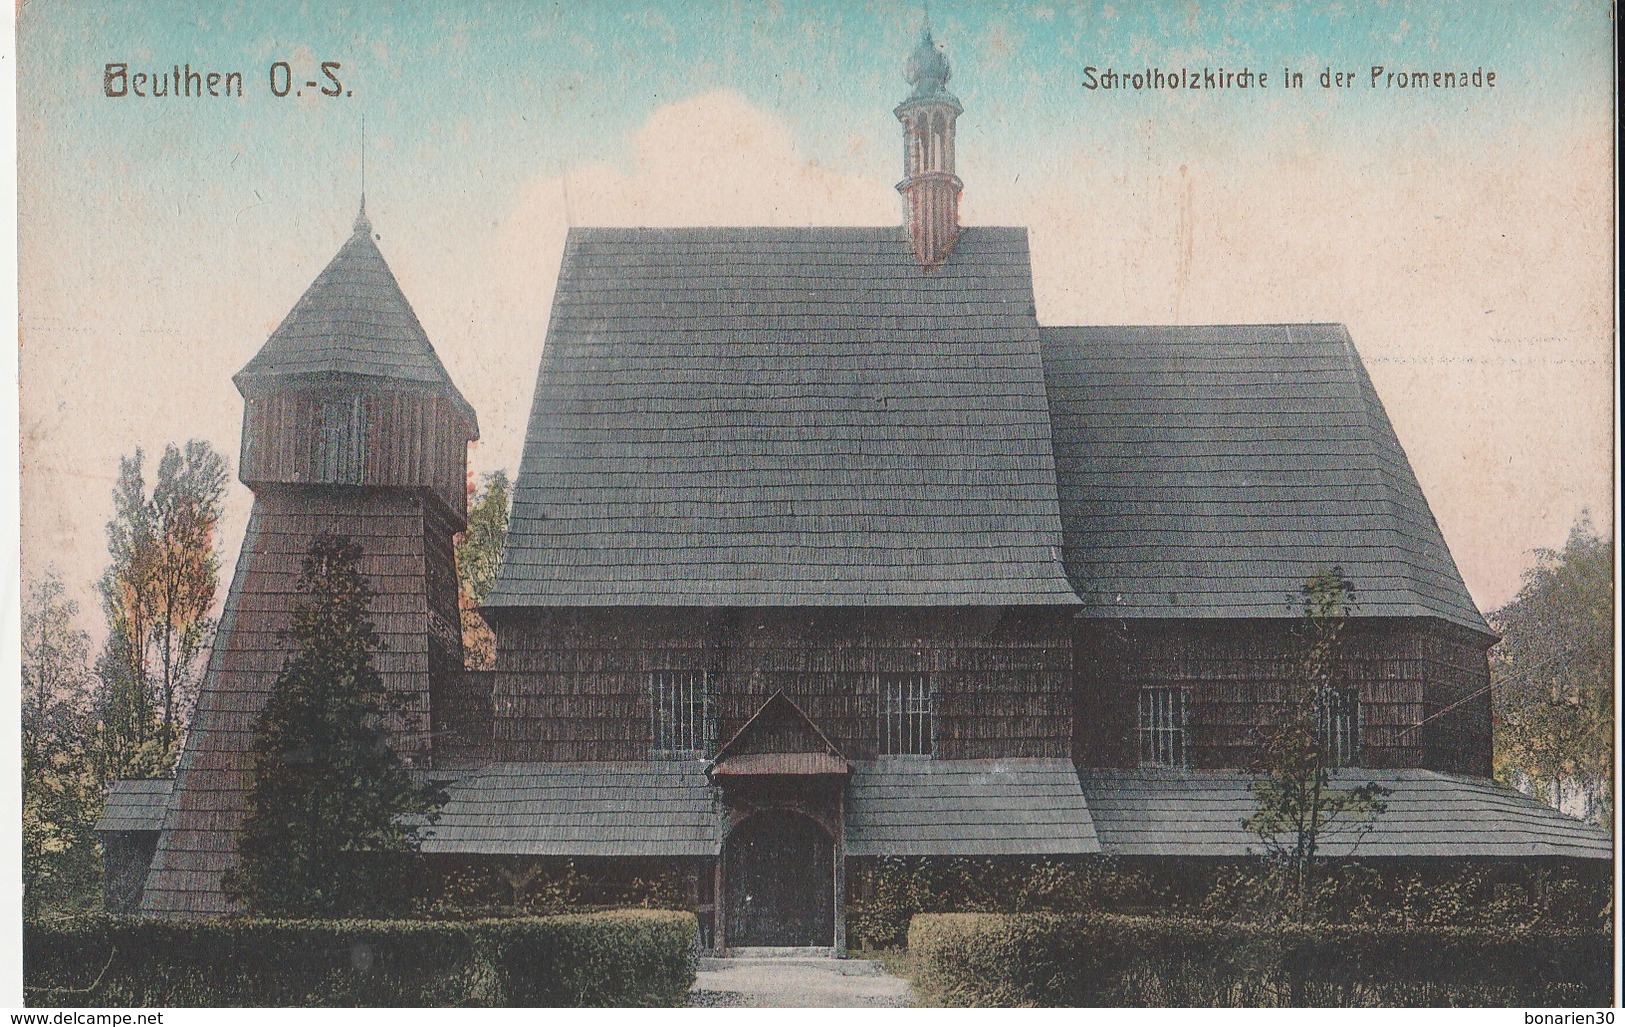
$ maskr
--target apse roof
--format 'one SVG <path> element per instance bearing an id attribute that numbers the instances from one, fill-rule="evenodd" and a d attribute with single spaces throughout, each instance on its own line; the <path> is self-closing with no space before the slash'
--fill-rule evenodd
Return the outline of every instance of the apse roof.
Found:
<path id="1" fill-rule="evenodd" d="M 1348 332 L 1337 324 L 1072 327 L 1042 328 L 1066 567 L 1089 618 L 1301 617 L 1304 582 L 1318 571 L 1338 566 L 1353 585 L 1356 616 L 1436 616 L 1488 635 Z"/>

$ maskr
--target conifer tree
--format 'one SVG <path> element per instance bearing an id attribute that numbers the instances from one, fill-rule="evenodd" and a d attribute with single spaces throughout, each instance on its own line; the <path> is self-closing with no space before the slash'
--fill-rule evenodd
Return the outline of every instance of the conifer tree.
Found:
<path id="1" fill-rule="evenodd" d="M 225 879 L 227 894 L 255 912 L 291 916 L 384 915 L 398 908 L 417 845 L 409 824 L 430 821 L 443 793 L 415 780 L 389 746 L 386 725 L 392 706 L 372 657 L 382 646 L 367 611 L 374 594 L 360 569 L 361 547 L 344 538 L 323 534 L 314 540 L 295 587 L 302 593 L 284 637 L 296 643 L 254 728 L 252 739 L 253 783 L 239 846 L 239 864 Z"/>

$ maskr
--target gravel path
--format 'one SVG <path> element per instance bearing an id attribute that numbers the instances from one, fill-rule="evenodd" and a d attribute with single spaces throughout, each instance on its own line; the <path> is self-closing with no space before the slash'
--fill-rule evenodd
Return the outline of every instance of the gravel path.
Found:
<path id="1" fill-rule="evenodd" d="M 907 983 L 885 972 L 877 961 L 808 957 L 779 958 L 700 958 L 696 983 L 690 994 L 689 1006 L 802 1007 L 900 1007 L 913 1005 L 913 997 Z"/>

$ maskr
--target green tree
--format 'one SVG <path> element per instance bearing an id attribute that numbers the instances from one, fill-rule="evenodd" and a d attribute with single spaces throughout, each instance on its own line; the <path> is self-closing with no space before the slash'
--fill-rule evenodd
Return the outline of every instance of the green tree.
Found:
<path id="1" fill-rule="evenodd" d="M 459 585 L 459 604 L 466 665 L 472 669 L 490 669 L 494 664 L 494 637 L 477 611 L 489 593 L 499 569 L 511 508 L 511 487 L 505 472 L 498 470 L 485 475 L 470 500 L 468 526 L 455 543 Z"/>
<path id="2" fill-rule="evenodd" d="M 114 498 L 114 515 L 107 525 L 110 564 L 98 586 L 110 633 L 97 666 L 103 687 L 98 700 L 100 759 L 110 777 L 129 776 L 171 766 L 202 671 L 201 657 L 208 645 L 214 624 L 209 615 L 219 584 L 219 557 L 216 534 L 223 507 L 227 475 L 226 461 L 204 441 L 192 440 L 183 449 L 172 444 L 165 448 L 151 494 L 147 494 L 141 449 L 121 460 Z"/>
<path id="3" fill-rule="evenodd" d="M 58 574 L 51 572 L 30 584 L 21 617 L 22 840 L 24 904 L 31 913 L 45 906 L 84 905 L 94 900 L 101 862 L 92 828 L 103 804 L 85 752 L 90 682 L 88 634 L 72 625 L 78 614 L 78 604 L 67 597 Z"/>
<path id="4" fill-rule="evenodd" d="M 406 892 L 404 878 L 417 843 L 405 821 L 429 819 L 444 796 L 437 789 L 416 782 L 389 746 L 385 720 L 393 708 L 372 658 L 381 646 L 367 612 L 374 595 L 360 569 L 361 547 L 341 537 L 323 534 L 314 541 L 295 584 L 301 595 L 284 636 L 295 644 L 251 735 L 253 783 L 239 846 L 239 863 L 224 881 L 227 893 L 253 911 L 279 915 L 311 916 L 378 915 L 397 909 Z"/>
<path id="5" fill-rule="evenodd" d="M 132 456 L 121 458 L 113 495 L 114 513 L 106 528 L 110 563 L 98 585 L 109 632 L 96 666 L 102 685 L 98 699 L 100 761 L 110 777 L 121 776 L 122 767 L 135 765 L 136 755 L 156 734 L 156 721 L 150 688 L 147 639 L 150 628 L 151 609 L 149 584 L 156 551 L 156 531 L 146 494 L 143 451 L 138 448 Z"/>
<path id="6" fill-rule="evenodd" d="M 208 645 L 214 624 L 208 616 L 218 588 L 220 560 L 215 533 L 222 513 L 228 473 L 225 459 L 203 441 L 190 440 L 183 451 L 170 444 L 161 459 L 151 501 L 156 530 L 156 555 L 152 562 L 150 587 L 152 610 L 149 638 L 153 648 L 159 710 L 159 743 L 165 749 L 174 748 L 183 727 L 183 710 L 194 698 L 201 671 L 200 656 Z"/>
<path id="7" fill-rule="evenodd" d="M 1537 549 L 1516 598 L 1490 615 L 1490 623 L 1503 636 L 1492 657 L 1493 702 L 1496 719 L 1494 754 L 1496 776 L 1505 782 L 1522 785 L 1557 806 L 1567 793 L 1579 797 L 1588 818 L 1603 824 L 1612 820 L 1614 592 L 1613 587 L 1614 541 L 1598 535 L 1587 515 L 1582 514 L 1561 550 Z"/>
<path id="8" fill-rule="evenodd" d="M 1303 617 L 1298 631 L 1299 663 L 1286 683 L 1275 722 L 1263 736 L 1259 759 L 1261 775 L 1251 787 L 1258 809 L 1243 825 L 1259 838 L 1266 851 L 1284 873 L 1298 920 L 1310 918 L 1322 837 L 1335 825 L 1341 830 L 1357 830 L 1383 812 L 1386 790 L 1373 783 L 1350 788 L 1333 787 L 1332 773 L 1340 761 L 1330 726 L 1348 681 L 1344 639 L 1349 612 L 1354 608 L 1355 590 L 1340 568 L 1334 567 L 1309 577 L 1302 589 Z"/>

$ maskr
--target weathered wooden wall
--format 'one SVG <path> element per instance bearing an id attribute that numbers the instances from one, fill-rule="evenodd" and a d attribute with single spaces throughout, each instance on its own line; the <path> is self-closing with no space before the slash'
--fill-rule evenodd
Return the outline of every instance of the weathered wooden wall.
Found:
<path id="1" fill-rule="evenodd" d="M 1492 774 L 1492 719 L 1487 656 L 1481 644 L 1464 633 L 1443 625 L 1421 634 L 1416 643 L 1424 674 L 1423 722 L 1419 732 L 1424 752 L 1424 767 L 1488 777 Z"/>
<path id="2" fill-rule="evenodd" d="M 489 671 L 454 670 L 434 675 L 431 682 L 431 700 L 433 731 L 433 759 L 435 767 L 441 769 L 466 769 L 478 767 L 494 759 L 492 698 L 495 675 Z"/>
<path id="3" fill-rule="evenodd" d="M 103 848 L 103 909 L 110 913 L 134 913 L 139 909 L 143 892 L 158 842 L 158 831 L 110 831 L 99 833 L 99 839 Z"/>
<path id="4" fill-rule="evenodd" d="M 178 770 L 175 796 L 169 808 L 143 902 L 145 911 L 167 915 L 227 912 L 219 877 L 235 860 L 236 839 L 252 782 L 250 755 L 252 729 L 292 648 L 283 634 L 299 594 L 294 585 L 313 537 L 328 531 L 352 539 L 363 548 L 362 568 L 377 595 L 369 611 L 383 647 L 373 660 L 386 685 L 402 702 L 390 725 L 398 752 L 419 766 L 429 762 L 431 670 L 462 663 L 460 637 L 431 627 L 449 609 L 455 625 L 455 580 L 449 544 L 454 517 L 428 490 L 284 486 L 260 488 Z"/>
<path id="5" fill-rule="evenodd" d="M 1069 611 L 1055 609 L 815 610 L 576 609 L 493 612 L 498 658 L 493 678 L 494 742 L 498 760 L 604 760 L 649 758 L 651 745 L 650 674 L 661 671 L 705 670 L 713 677 L 718 744 L 730 737 L 774 692 L 783 689 L 850 759 L 873 759 L 878 752 L 879 712 L 876 673 L 929 672 L 935 689 L 937 718 L 936 754 L 944 758 L 1063 757 L 1069 753 L 1072 715 Z"/>
<path id="6" fill-rule="evenodd" d="M 337 385 L 327 387 L 257 393 L 246 398 L 239 477 L 252 487 L 269 483 L 423 487 L 434 490 L 462 527 L 466 502 L 467 443 L 474 433 L 464 414 L 449 399 L 431 392 L 392 391 Z"/>
<path id="7" fill-rule="evenodd" d="M 1078 636 L 1078 699 L 1075 756 L 1083 766 L 1132 767 L 1138 764 L 1138 693 L 1145 686 L 1180 686 L 1189 690 L 1188 755 L 1192 768 L 1245 768 L 1253 762 L 1259 739 L 1271 722 L 1303 647 L 1295 623 L 1258 621 L 1089 621 L 1080 625 Z M 1485 775 L 1489 774 L 1488 694 L 1425 726 L 1423 720 L 1489 681 L 1483 639 L 1436 621 L 1375 619 L 1350 623 L 1345 634 L 1346 682 L 1359 690 L 1362 721 L 1362 766 L 1386 768 L 1420 767 Z"/>

